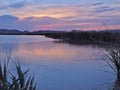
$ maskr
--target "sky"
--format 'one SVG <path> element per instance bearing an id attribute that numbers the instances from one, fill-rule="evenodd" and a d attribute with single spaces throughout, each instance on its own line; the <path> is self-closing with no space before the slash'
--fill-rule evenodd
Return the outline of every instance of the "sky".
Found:
<path id="1" fill-rule="evenodd" d="M 31 31 L 42 30 L 60 30 L 64 31 L 75 30 L 99 30 L 116 29 L 120 29 L 120 0 L 0 0 L 0 29 L 14 29 Z"/>

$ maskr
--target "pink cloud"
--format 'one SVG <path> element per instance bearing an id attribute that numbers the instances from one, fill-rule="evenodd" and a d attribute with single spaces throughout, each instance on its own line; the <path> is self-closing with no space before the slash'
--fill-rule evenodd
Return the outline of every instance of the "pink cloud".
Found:
<path id="1" fill-rule="evenodd" d="M 6 17 L 1 15 L 0 18 L 1 18 L 0 23 L 0 28 L 5 28 L 27 30 L 65 30 L 71 30 L 75 29 L 82 30 L 86 30 L 97 29 L 95 30 L 102 29 L 110 29 L 119 28 L 120 22 L 120 11 L 119 13 L 120 7 L 120 3 L 116 4 L 110 5 L 112 4 L 107 5 L 103 3 L 97 3 L 93 4 L 81 5 L 75 5 L 77 6 L 71 5 L 72 6 L 66 5 L 62 5 L 58 6 L 54 5 L 47 5 L 37 6 L 33 4 L 28 4 L 23 7 L 25 8 L 20 8 L 14 9 L 16 8 L 9 9 L 9 11 L 11 14 Z M 2 23 L 5 22 L 7 23 Z"/>

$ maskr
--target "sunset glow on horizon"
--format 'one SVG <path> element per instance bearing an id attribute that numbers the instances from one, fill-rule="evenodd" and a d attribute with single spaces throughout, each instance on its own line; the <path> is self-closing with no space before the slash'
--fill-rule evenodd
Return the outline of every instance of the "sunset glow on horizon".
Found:
<path id="1" fill-rule="evenodd" d="M 103 0 L 99 1 L 95 0 L 86 0 L 88 1 L 80 0 L 59 0 L 53 0 L 55 1 L 46 0 L 42 1 L 38 0 L 13 0 L 15 1 L 7 0 L 1 0 L 0 3 L 0 29 L 15 29 L 32 31 L 39 30 L 67 30 L 67 31 L 76 29 L 77 30 L 94 30 L 113 29 L 120 29 L 120 4 L 119 0 L 111 0 L 107 1 Z"/>

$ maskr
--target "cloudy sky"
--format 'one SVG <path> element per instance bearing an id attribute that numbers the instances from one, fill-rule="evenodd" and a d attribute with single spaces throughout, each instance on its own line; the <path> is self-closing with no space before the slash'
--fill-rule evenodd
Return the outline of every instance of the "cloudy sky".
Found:
<path id="1" fill-rule="evenodd" d="M 37 30 L 74 30 L 72 29 L 81 30 L 93 30 L 112 29 L 116 29 L 120 28 L 120 0 L 0 0 L 0 29 L 15 29 L 32 31 Z"/>

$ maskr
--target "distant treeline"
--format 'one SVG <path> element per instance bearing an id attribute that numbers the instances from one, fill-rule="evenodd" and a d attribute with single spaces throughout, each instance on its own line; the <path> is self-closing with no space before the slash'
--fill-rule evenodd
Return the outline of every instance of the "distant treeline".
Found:
<path id="1" fill-rule="evenodd" d="M 43 30 L 35 31 L 31 32 L 27 31 L 14 30 L 0 29 L 0 35 L 44 35 L 44 36 L 56 39 L 59 39 L 60 41 L 72 43 L 92 43 L 90 42 L 94 43 L 93 42 L 97 43 L 98 41 L 98 43 L 103 42 L 117 43 L 120 42 L 120 30 L 109 30 L 93 31 L 82 31 L 78 30 L 80 31 L 74 30 L 69 32 L 65 31 L 57 31 Z"/>
<path id="2" fill-rule="evenodd" d="M 20 35 L 29 34 L 31 33 L 27 31 L 23 31 L 12 29 L 13 30 L 5 29 L 0 29 L 0 35 Z"/>
<path id="3" fill-rule="evenodd" d="M 77 31 L 65 32 L 51 33 L 46 34 L 45 36 L 48 37 L 56 39 L 60 39 L 62 41 L 67 42 L 71 43 L 69 42 L 74 43 L 88 43 L 92 42 L 97 43 L 102 43 L 106 42 L 109 43 L 107 42 L 112 43 L 116 43 L 120 42 L 120 30 L 109 30 L 107 31 Z"/>
<path id="4" fill-rule="evenodd" d="M 62 31 L 56 31 L 46 30 L 32 31 L 33 32 L 28 31 L 24 31 L 13 29 L 9 30 L 11 29 L 0 29 L 0 35 L 44 35 L 54 33 L 58 33 Z"/>

